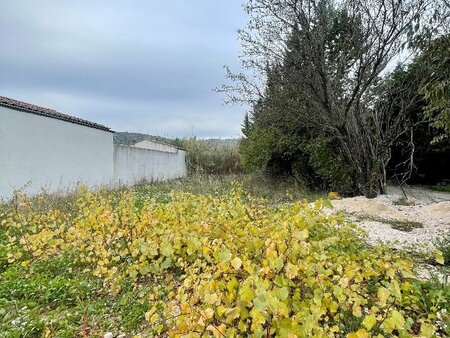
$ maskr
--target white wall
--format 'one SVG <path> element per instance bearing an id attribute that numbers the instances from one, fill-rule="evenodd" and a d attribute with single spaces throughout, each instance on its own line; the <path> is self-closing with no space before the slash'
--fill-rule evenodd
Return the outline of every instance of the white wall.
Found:
<path id="1" fill-rule="evenodd" d="M 23 191 L 27 193 L 37 193 L 43 187 L 51 191 L 69 188 L 79 182 L 91 186 L 110 183 L 113 175 L 113 133 L 51 118 L 45 117 L 0 106 L 0 198 L 10 198 L 14 189 L 20 189 L 26 186 Z"/>
<path id="2" fill-rule="evenodd" d="M 114 145 L 114 174 L 115 182 L 128 185 L 136 183 L 144 179 L 149 180 L 165 180 L 183 177 L 187 174 L 186 157 L 186 152 L 178 149 L 174 152 L 168 152 L 164 151 L 141 149 L 142 148 Z"/>

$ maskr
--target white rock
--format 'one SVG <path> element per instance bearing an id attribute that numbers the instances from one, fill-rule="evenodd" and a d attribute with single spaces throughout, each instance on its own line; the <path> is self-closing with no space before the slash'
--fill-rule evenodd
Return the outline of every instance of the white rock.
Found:
<path id="1" fill-rule="evenodd" d="M 109 332 L 108 332 L 104 334 L 103 338 L 113 338 L 113 333 Z"/>

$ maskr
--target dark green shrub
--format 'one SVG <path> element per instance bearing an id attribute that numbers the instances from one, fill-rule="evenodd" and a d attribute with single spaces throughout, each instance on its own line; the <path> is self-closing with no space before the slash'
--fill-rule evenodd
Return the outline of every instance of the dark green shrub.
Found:
<path id="1" fill-rule="evenodd" d="M 343 194 L 350 193 L 352 189 L 352 180 L 349 171 L 349 167 L 338 153 L 333 148 L 332 141 L 324 137 L 319 137 L 309 143 L 307 147 L 310 157 L 310 162 L 316 173 L 323 178 L 328 189 L 334 191 L 338 191 Z"/>

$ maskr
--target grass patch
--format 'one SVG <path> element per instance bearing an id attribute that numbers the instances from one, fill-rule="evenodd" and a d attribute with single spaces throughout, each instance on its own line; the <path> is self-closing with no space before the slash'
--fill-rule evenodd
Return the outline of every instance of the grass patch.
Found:
<path id="1" fill-rule="evenodd" d="M 393 205 L 400 206 L 412 206 L 416 204 L 412 201 L 408 200 L 409 199 L 405 197 L 401 197 L 398 199 L 393 201 Z"/>
<path id="2" fill-rule="evenodd" d="M 99 336 L 112 328 L 117 332 L 137 333 L 141 331 L 141 326 L 145 319 L 145 314 L 150 306 L 150 300 L 142 296 L 152 292 L 152 284 L 135 285 L 125 282 L 121 284 L 121 291 L 113 296 L 104 288 L 102 279 L 94 276 L 90 273 L 85 271 L 83 266 L 74 266 L 74 257 L 63 255 L 43 260 L 39 260 L 27 267 L 23 267 L 19 264 L 11 264 L 0 276 L 0 337 L 84 337 Z"/>
<path id="3" fill-rule="evenodd" d="M 392 228 L 397 230 L 406 232 L 410 232 L 415 229 L 419 228 L 423 228 L 423 224 L 420 222 L 406 220 L 408 221 L 395 220 L 391 220 L 387 219 L 386 221 L 385 219 L 385 223 L 389 224 Z"/>
<path id="4" fill-rule="evenodd" d="M 158 201 L 165 202 L 170 201 L 170 192 L 186 192 L 198 195 L 211 195 L 215 197 L 220 197 L 230 192 L 236 184 L 240 184 L 246 192 L 257 198 L 261 198 L 267 200 L 273 204 L 288 203 L 300 200 L 305 200 L 311 202 L 317 199 L 326 197 L 326 193 L 322 191 L 314 191 L 307 189 L 304 185 L 294 178 L 278 179 L 274 179 L 262 174 L 218 175 L 207 175 L 195 174 L 182 179 L 165 182 L 142 182 L 134 187 L 140 200 L 145 200 L 149 198 L 154 198 Z"/>
<path id="5" fill-rule="evenodd" d="M 405 232 L 410 232 L 415 229 L 419 228 L 423 228 L 423 224 L 421 222 L 406 220 L 399 220 L 380 217 L 375 216 L 356 213 L 352 213 L 351 215 L 356 218 L 357 221 L 372 221 L 387 224 L 391 226 L 394 229 Z"/>
<path id="6" fill-rule="evenodd" d="M 445 192 L 449 192 L 450 194 L 450 184 L 446 183 L 440 183 L 442 184 L 430 185 L 425 185 L 424 187 L 431 190 Z"/>

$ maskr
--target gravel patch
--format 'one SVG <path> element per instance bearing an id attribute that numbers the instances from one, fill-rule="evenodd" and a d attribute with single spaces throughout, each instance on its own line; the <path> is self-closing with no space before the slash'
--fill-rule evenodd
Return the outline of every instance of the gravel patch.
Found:
<path id="1" fill-rule="evenodd" d="M 450 193 L 435 192 L 419 188 L 407 188 L 389 187 L 387 195 L 382 195 L 372 199 L 362 197 L 346 198 L 332 201 L 335 210 L 340 210 L 348 213 L 353 221 L 367 231 L 370 243 L 376 243 L 382 241 L 395 248 L 412 247 L 421 247 L 425 249 L 432 249 L 435 239 L 450 232 Z M 399 230 L 392 227 L 401 228 L 404 223 L 406 231 Z"/>

